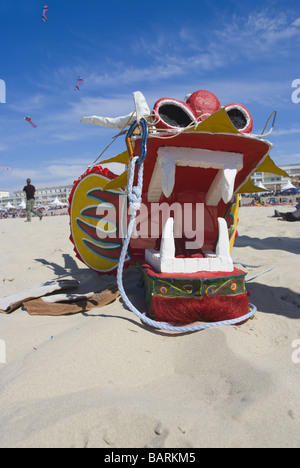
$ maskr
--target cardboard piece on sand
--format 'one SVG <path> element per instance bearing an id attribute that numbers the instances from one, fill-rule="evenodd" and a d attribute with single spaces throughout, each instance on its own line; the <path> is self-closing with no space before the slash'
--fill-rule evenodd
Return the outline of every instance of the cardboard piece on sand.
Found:
<path id="1" fill-rule="evenodd" d="M 100 308 L 105 306 L 116 300 L 120 293 L 119 292 L 116 284 L 106 286 L 108 287 L 104 290 L 98 293 L 88 294 L 85 299 L 83 296 L 78 296 L 78 299 L 71 296 L 68 300 L 68 294 L 65 298 L 61 297 L 59 302 L 52 302 L 46 301 L 42 298 L 40 298 L 26 302 L 24 306 L 27 311 L 30 315 L 41 315 L 56 316 L 74 314 L 85 312 L 96 308 Z"/>

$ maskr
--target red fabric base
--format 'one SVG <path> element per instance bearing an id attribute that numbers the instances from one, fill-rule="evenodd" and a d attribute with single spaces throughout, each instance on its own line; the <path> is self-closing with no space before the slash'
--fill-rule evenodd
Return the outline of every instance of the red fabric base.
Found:
<path id="1" fill-rule="evenodd" d="M 249 310 L 249 304 L 247 294 L 243 294 L 238 296 L 203 296 L 200 298 L 168 298 L 153 296 L 150 309 L 150 316 L 153 320 L 179 324 L 187 324 L 199 321 L 210 322 L 217 322 L 241 317 L 247 314 Z"/>

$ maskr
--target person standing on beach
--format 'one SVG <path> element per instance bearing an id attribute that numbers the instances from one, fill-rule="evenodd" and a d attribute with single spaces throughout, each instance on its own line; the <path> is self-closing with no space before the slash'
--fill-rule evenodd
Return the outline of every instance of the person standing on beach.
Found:
<path id="1" fill-rule="evenodd" d="M 31 183 L 31 179 L 27 178 L 27 184 L 23 189 L 23 190 L 26 194 L 26 203 L 27 221 L 25 222 L 31 222 L 31 213 L 33 213 L 36 215 L 42 220 L 42 214 L 34 209 L 35 193 L 35 188 Z"/>

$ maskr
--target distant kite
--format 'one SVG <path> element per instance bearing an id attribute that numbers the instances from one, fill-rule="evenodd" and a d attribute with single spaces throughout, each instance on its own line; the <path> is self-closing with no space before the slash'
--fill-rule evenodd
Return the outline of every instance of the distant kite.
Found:
<path id="1" fill-rule="evenodd" d="M 6 167 L 0 167 L 0 172 L 3 171 L 9 172 L 10 170 L 10 168 Z"/>
<path id="2" fill-rule="evenodd" d="M 48 19 L 46 15 L 46 13 L 47 13 L 49 9 L 47 5 L 45 4 L 44 3 L 42 17 L 42 22 L 44 22 L 48 21 Z"/>
<path id="3" fill-rule="evenodd" d="M 37 128 L 37 124 L 36 124 L 32 121 L 30 117 L 25 117 L 24 120 L 25 120 L 30 123 L 30 124 L 33 128 Z"/>
<path id="4" fill-rule="evenodd" d="M 77 90 L 79 91 L 80 89 L 79 85 L 83 82 L 83 80 L 81 76 L 79 76 L 77 80 L 76 86 L 75 87 L 75 91 Z"/>

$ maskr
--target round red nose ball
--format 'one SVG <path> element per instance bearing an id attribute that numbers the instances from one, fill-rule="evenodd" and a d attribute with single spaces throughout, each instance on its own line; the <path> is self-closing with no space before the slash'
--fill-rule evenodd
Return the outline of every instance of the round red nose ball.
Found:
<path id="1" fill-rule="evenodd" d="M 220 109 L 221 105 L 217 97 L 212 93 L 208 91 L 204 90 L 200 90 L 195 92 L 187 99 L 186 103 L 191 109 L 193 113 L 196 117 L 198 121 L 202 121 Z"/>

